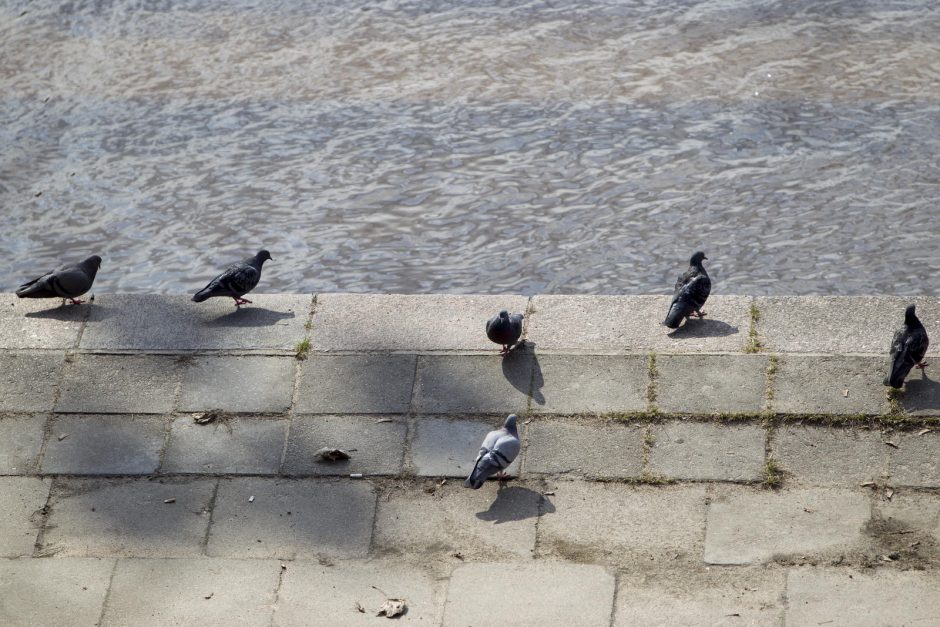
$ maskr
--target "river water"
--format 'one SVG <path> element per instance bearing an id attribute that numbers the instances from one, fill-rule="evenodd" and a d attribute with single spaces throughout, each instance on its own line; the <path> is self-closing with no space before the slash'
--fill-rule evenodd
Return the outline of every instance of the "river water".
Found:
<path id="1" fill-rule="evenodd" d="M 97 291 L 196 291 L 220 268 L 263 247 L 273 253 L 258 291 L 665 293 L 695 249 L 704 249 L 717 294 L 940 294 L 940 3 L 919 1 L 723 0 L 586 1 L 430 0 L 425 2 L 309 1 L 74 2 L 0 0 L 0 292 L 63 260 L 99 252 L 104 258 Z"/>

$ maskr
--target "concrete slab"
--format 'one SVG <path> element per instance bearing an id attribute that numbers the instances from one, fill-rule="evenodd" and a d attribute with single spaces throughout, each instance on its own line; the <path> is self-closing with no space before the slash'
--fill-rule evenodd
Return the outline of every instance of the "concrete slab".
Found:
<path id="1" fill-rule="evenodd" d="M 64 362 L 64 353 L 54 352 L 5 352 L 0 354 L 0 412 L 39 412 L 51 410 L 55 399 L 56 387 Z"/>
<path id="2" fill-rule="evenodd" d="M 534 412 L 571 413 L 639 412 L 647 409 L 648 356 L 545 355 L 535 358 L 532 390 Z"/>
<path id="3" fill-rule="evenodd" d="M 415 376 L 416 355 L 368 355 L 348 356 L 314 355 L 302 363 L 298 394 L 294 410 L 298 413 L 408 413 Z"/>
<path id="4" fill-rule="evenodd" d="M 164 444 L 165 428 L 162 418 L 125 415 L 82 415 L 78 416 L 57 416 L 51 419 L 46 449 L 42 463 L 42 472 L 48 474 L 109 474 L 116 475 L 149 474 L 155 472 L 160 462 L 160 454 Z"/>
<path id="5" fill-rule="evenodd" d="M 80 558 L 56 559 L 27 559 L 0 560 L 0 624 L 10 627 L 19 627 L 81 625 L 95 625 L 100 616 L 114 566 L 114 559 Z"/>
<path id="6" fill-rule="evenodd" d="M 251 474 L 274 474 L 278 472 L 289 422 L 285 419 L 268 419 L 243 416 L 207 424 L 196 424 L 191 417 L 179 417 L 173 421 L 161 472 L 166 473 Z"/>
<path id="7" fill-rule="evenodd" d="M 784 355 L 779 358 L 775 378 L 775 390 L 773 407 L 776 412 L 788 414 L 859 414 L 878 415 L 886 412 L 888 408 L 883 381 L 885 374 L 886 360 L 879 357 L 821 356 Z"/>
<path id="8" fill-rule="evenodd" d="M 818 625 L 856 627 L 895 625 L 936 624 L 940 615 L 940 575 L 933 571 L 856 570 L 836 569 L 802 568 L 789 571 L 787 579 L 788 608 L 786 614 L 786 625 Z"/>
<path id="9" fill-rule="evenodd" d="M 940 328 L 940 301 L 936 298 L 833 296 L 786 296 L 782 297 L 757 297 L 756 303 L 761 313 L 759 330 L 763 338 L 765 349 L 771 352 L 800 353 L 858 354 L 883 355 L 886 360 L 893 333 L 903 324 L 904 310 L 908 304 L 916 303 L 918 316 L 927 328 Z"/>
<path id="10" fill-rule="evenodd" d="M 281 350 L 294 353 L 296 344 L 303 339 L 313 296 L 305 294 L 286 294 L 282 295 L 250 294 L 253 304 L 236 310 L 232 300 L 219 298 L 200 303 L 193 303 L 188 295 L 106 294 L 99 297 L 91 311 L 80 344 L 83 350 L 149 350 L 153 351 L 234 350 Z"/>
<path id="11" fill-rule="evenodd" d="M 550 555 L 571 561 L 597 561 L 625 566 L 665 564 L 700 561 L 705 515 L 705 487 L 700 485 L 666 486 L 637 486 L 620 484 L 559 482 L 550 488 L 556 495 L 548 497 L 556 509 L 554 513 L 544 515 L 539 522 L 539 556 Z"/>
<path id="12" fill-rule="evenodd" d="M 415 412 L 432 414 L 453 413 L 523 413 L 527 407 L 535 357 L 530 353 L 516 350 L 504 358 L 497 356 L 419 356 L 413 406 Z"/>
<path id="13" fill-rule="evenodd" d="M 83 354 L 72 358 L 65 371 L 55 411 L 63 413 L 166 413 L 172 411 L 179 377 L 176 357 L 148 355 L 144 356 L 127 356 Z"/>
<path id="14" fill-rule="evenodd" d="M 415 420 L 415 434 L 412 439 L 411 452 L 412 460 L 417 476 L 466 477 L 472 470 L 482 442 L 488 432 L 501 427 L 506 418 L 498 418 L 487 420 L 453 420 L 438 418 L 420 418 Z M 522 453 L 505 471 L 511 476 L 518 476 Z"/>
<path id="15" fill-rule="evenodd" d="M 283 575 L 273 624 L 279 627 L 295 626 L 304 627 L 310 625 L 314 617 L 329 617 L 331 623 L 352 627 L 376 624 L 376 615 L 386 600 L 382 590 L 393 598 L 405 598 L 408 612 L 394 619 L 394 624 L 417 625 L 438 625 L 442 621 L 444 582 L 435 580 L 429 573 L 398 561 L 371 560 L 367 561 L 343 561 L 329 566 L 303 561 L 296 561 L 289 564 Z M 357 603 L 366 611 L 360 613 L 356 608 Z"/>
<path id="16" fill-rule="evenodd" d="M 270 625 L 281 568 L 275 560 L 178 559 L 122 559 L 118 561 L 101 625 L 193 625 L 226 627 L 234 624 L 264 626 Z"/>
<path id="17" fill-rule="evenodd" d="M 940 381 L 935 380 L 929 372 L 929 366 L 925 372 L 915 368 L 908 376 L 900 397 L 900 402 L 905 412 L 919 416 L 940 416 Z M 888 362 L 885 362 L 885 370 Z"/>
<path id="18" fill-rule="evenodd" d="M 890 500 L 880 499 L 876 500 L 873 507 L 876 518 L 880 518 L 888 522 L 891 527 L 897 527 L 898 531 L 907 530 L 932 537 L 936 543 L 940 543 L 940 494 L 932 493 L 921 493 L 897 490 Z"/>
<path id="19" fill-rule="evenodd" d="M 881 481 L 887 476 L 890 447 L 885 444 L 882 435 L 876 431 L 846 428 L 782 424 L 775 430 L 772 440 L 772 455 L 777 461 L 781 469 L 798 482 L 813 485 L 857 486 L 867 481 Z"/>
<path id="20" fill-rule="evenodd" d="M 199 357 L 187 362 L 183 372 L 181 393 L 179 403 L 180 411 L 192 412 L 219 409 L 230 412 L 253 413 L 265 413 L 286 412 L 290 407 L 294 384 L 294 376 L 297 360 L 291 357 L 228 356 L 224 357 Z"/>
<path id="21" fill-rule="evenodd" d="M 890 483 L 895 486 L 904 486 L 934 488 L 940 487 L 940 430 L 934 430 L 919 436 L 920 430 L 894 434 L 889 439 L 897 444 L 898 448 L 891 451 L 891 457 L 888 468 L 891 479 Z"/>
<path id="22" fill-rule="evenodd" d="M 685 353 L 700 352 L 739 352 L 748 337 L 750 296 L 711 296 L 705 308 L 706 318 L 689 322 L 673 332 L 661 325 L 668 311 L 672 296 L 566 296 L 540 295 L 533 298 L 532 307 L 534 311 L 529 322 L 528 337 L 540 351 L 579 351 L 597 353 L 626 351 L 638 353 L 661 352 Z"/>
<path id="23" fill-rule="evenodd" d="M 32 416 L 0 416 L 0 475 L 18 475 L 34 473 L 38 468 L 38 460 L 43 438 L 43 431 L 47 418 L 42 414 Z"/>
<path id="24" fill-rule="evenodd" d="M 420 352 L 440 350 L 492 350 L 497 353 L 500 348 L 488 340 L 485 333 L 485 323 L 502 309 L 517 313 L 525 312 L 528 302 L 528 297 L 513 295 L 465 295 L 443 294 L 410 295 L 388 294 L 319 294 L 317 300 L 311 335 L 313 350 L 321 351 L 396 350 Z M 428 323 L 415 323 L 423 317 Z"/>
<path id="25" fill-rule="evenodd" d="M 442 486 L 435 482 L 427 485 L 425 490 L 391 491 L 388 497 L 379 500 L 374 541 L 375 550 L 380 554 L 397 555 L 437 555 L 451 559 L 457 552 L 465 559 L 485 559 L 499 554 L 503 559 L 530 559 L 535 548 L 536 524 L 539 513 L 540 493 L 524 485 L 510 485 L 501 489 L 489 484 L 478 490 L 467 489 L 457 482 L 449 482 Z"/>
<path id="26" fill-rule="evenodd" d="M 448 591 L 443 625 L 448 626 L 488 625 L 497 617 L 501 624 L 538 627 L 609 624 L 615 585 L 613 576 L 599 566 L 551 563 L 513 564 L 462 564 L 453 573 Z"/>
<path id="27" fill-rule="evenodd" d="M 707 625 L 783 625 L 786 573 L 751 568 L 729 571 L 725 569 L 704 568 L 691 571 L 666 571 L 652 575 L 621 574 L 618 588 L 614 623 L 615 627 L 625 627 L 637 625 L 672 627 Z"/>
<path id="28" fill-rule="evenodd" d="M 40 552 L 45 555 L 69 556 L 192 557 L 201 555 L 209 519 L 209 511 L 215 480 L 201 479 L 165 479 L 158 481 L 150 479 L 59 479 L 54 487 L 51 510 Z"/>
<path id="29" fill-rule="evenodd" d="M 290 475 L 348 475 L 352 473 L 361 473 L 367 475 L 396 475 L 401 473 L 407 428 L 407 424 L 403 417 L 391 418 L 380 418 L 373 416 L 295 416 L 292 421 L 282 473 Z M 336 462 L 325 462 L 316 460 L 313 455 L 323 447 L 339 448 L 350 453 L 352 459 Z"/>
<path id="30" fill-rule="evenodd" d="M 0 557 L 15 557 L 32 555 L 41 522 L 41 510 L 46 504 L 50 486 L 50 480 L 30 477 L 0 477 Z"/>
<path id="31" fill-rule="evenodd" d="M 751 564 L 771 561 L 779 557 L 812 555 L 824 557 L 858 547 L 863 542 L 862 530 L 871 517 L 871 504 L 866 494 L 847 490 L 822 488 L 769 491 L 763 488 L 729 487 L 712 496 L 708 511 L 705 539 L 705 562 L 711 564 Z"/>
<path id="32" fill-rule="evenodd" d="M 757 424 L 722 424 L 687 421 L 668 421 L 652 427 L 653 441 L 649 456 L 649 472 L 654 475 L 683 480 L 743 481 L 762 480 L 765 460 L 765 430 Z"/>
<path id="33" fill-rule="evenodd" d="M 528 426 L 526 438 L 528 442 L 525 460 L 525 472 L 552 474 L 560 473 L 595 478 L 636 478 L 643 475 L 645 427 L 609 421 L 536 420 Z"/>
<path id="34" fill-rule="evenodd" d="M 281 558 L 286 559 L 323 556 L 345 558 L 365 557 L 369 547 L 375 509 L 375 494 L 369 482 L 309 480 L 287 480 L 260 478 L 221 480 L 213 514 L 213 522 L 208 544 L 208 554 L 213 557 Z"/>
<path id="35" fill-rule="evenodd" d="M 0 349 L 70 349 L 75 347 L 83 323 L 87 314 L 95 305 L 61 306 L 61 299 L 21 299 L 12 294 L 0 294 Z"/>
<path id="36" fill-rule="evenodd" d="M 659 355 L 656 364 L 658 375 L 656 381 L 657 398 L 656 403 L 661 412 L 704 415 L 724 412 L 757 414 L 765 408 L 767 356 L 761 355 Z"/>

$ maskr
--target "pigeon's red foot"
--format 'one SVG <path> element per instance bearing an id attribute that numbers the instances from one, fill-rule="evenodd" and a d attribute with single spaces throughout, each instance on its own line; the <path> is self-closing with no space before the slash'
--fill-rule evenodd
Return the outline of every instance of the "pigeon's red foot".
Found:
<path id="1" fill-rule="evenodd" d="M 702 318 L 706 316 L 706 313 L 701 311 L 697 311 L 693 314 L 699 318 Z"/>
<path id="2" fill-rule="evenodd" d="M 499 470 L 496 474 L 496 478 L 501 481 L 505 481 L 508 479 L 508 475 L 504 472 Z"/>
<path id="3" fill-rule="evenodd" d="M 505 355 L 509 353 L 510 351 L 510 347 L 504 344 L 500 352 L 500 355 Z"/>
<path id="4" fill-rule="evenodd" d="M 917 364 L 916 363 L 916 367 L 922 369 L 922 370 L 929 364 L 926 362 L 921 362 Z"/>
<path id="5" fill-rule="evenodd" d="M 253 302 L 252 301 L 242 298 L 237 298 L 233 297 L 235 301 L 235 306 L 238 307 L 243 304 L 250 304 Z"/>
<path id="6" fill-rule="evenodd" d="M 69 299 L 73 305 L 78 305 L 83 304 L 88 301 L 80 300 L 76 299 L 72 298 L 73 299 Z"/>

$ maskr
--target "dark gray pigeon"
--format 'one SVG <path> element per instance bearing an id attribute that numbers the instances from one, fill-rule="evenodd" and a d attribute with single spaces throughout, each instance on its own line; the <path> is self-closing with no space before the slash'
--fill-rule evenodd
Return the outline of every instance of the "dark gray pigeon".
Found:
<path id="1" fill-rule="evenodd" d="M 506 354 L 510 351 L 512 346 L 518 341 L 522 334 L 524 314 L 511 314 L 506 310 L 501 310 L 499 314 L 490 319 L 486 324 L 486 333 L 488 338 L 495 343 L 502 345 L 501 354 Z"/>
<path id="2" fill-rule="evenodd" d="M 678 328 L 684 319 L 694 314 L 700 318 L 706 315 L 701 309 L 704 305 L 710 293 L 711 281 L 701 262 L 707 259 L 704 252 L 698 251 L 691 258 L 688 270 L 678 278 L 669 311 L 663 324 L 669 328 L 674 329 Z"/>
<path id="3" fill-rule="evenodd" d="M 929 345 L 929 339 L 925 329 L 915 313 L 915 305 L 911 304 L 906 308 L 904 325 L 893 336 L 890 352 L 891 361 L 889 374 L 884 381 L 884 385 L 889 385 L 894 388 L 901 388 L 907 375 L 915 365 L 922 369 L 928 365 L 923 360 Z"/>
<path id="4" fill-rule="evenodd" d="M 81 304 L 86 301 L 77 300 L 77 298 L 91 289 L 102 260 L 100 256 L 94 255 L 77 264 L 64 265 L 52 271 L 22 285 L 16 290 L 16 295 L 21 298 L 57 298 L 68 299 L 74 304 Z"/>
<path id="5" fill-rule="evenodd" d="M 193 296 L 192 300 L 196 302 L 202 302 L 211 297 L 233 297 L 236 307 L 252 302 L 241 297 L 254 289 L 259 282 L 264 261 L 272 259 L 268 250 L 261 250 L 255 256 L 230 266 L 222 273 L 210 281 L 208 285 Z"/>
<path id="6" fill-rule="evenodd" d="M 519 454 L 521 446 L 517 428 L 517 417 L 514 413 L 507 417 L 502 428 L 489 432 L 484 439 L 472 470 L 463 486 L 478 490 L 490 476 L 496 475 L 501 479 L 505 477 L 503 470 L 509 466 Z"/>

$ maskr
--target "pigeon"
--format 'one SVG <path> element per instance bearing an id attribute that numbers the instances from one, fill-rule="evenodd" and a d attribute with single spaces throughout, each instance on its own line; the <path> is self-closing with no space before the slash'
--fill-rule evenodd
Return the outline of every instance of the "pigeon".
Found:
<path id="1" fill-rule="evenodd" d="M 676 283 L 674 296 L 667 316 L 663 324 L 668 328 L 675 329 L 679 327 L 683 320 L 691 315 L 695 315 L 700 318 L 706 315 L 701 309 L 704 305 L 710 293 L 711 287 L 711 281 L 706 271 L 702 265 L 702 261 L 707 259 L 704 252 L 698 251 L 691 257 L 689 269 L 679 277 Z"/>
<path id="2" fill-rule="evenodd" d="M 511 314 L 506 310 L 501 310 L 499 314 L 490 319 L 486 324 L 486 333 L 488 338 L 495 343 L 502 345 L 501 354 L 505 355 L 510 351 L 512 346 L 518 341 L 522 333 L 524 314 Z"/>
<path id="3" fill-rule="evenodd" d="M 521 446 L 517 426 L 518 417 L 514 414 L 510 414 L 506 419 L 503 427 L 489 432 L 484 439 L 473 469 L 463 485 L 473 489 L 479 489 L 487 479 L 495 474 L 500 480 L 505 477 L 503 470 L 509 466 L 519 454 Z"/>
<path id="4" fill-rule="evenodd" d="M 915 313 L 915 305 L 911 304 L 906 308 L 904 326 L 897 331 L 892 340 L 890 351 L 891 362 L 889 375 L 884 379 L 884 385 L 889 385 L 894 388 L 901 388 L 907 375 L 915 365 L 922 369 L 928 365 L 923 360 L 929 345 L 927 332 Z"/>
<path id="5" fill-rule="evenodd" d="M 232 297 L 235 301 L 235 306 L 239 307 L 243 304 L 251 304 L 250 300 L 241 297 L 253 289 L 259 283 L 263 262 L 272 258 L 267 250 L 261 250 L 253 257 L 230 266 L 222 273 L 210 281 L 208 285 L 193 296 L 191 301 L 202 302 L 211 297 Z"/>
<path id="6" fill-rule="evenodd" d="M 58 298 L 67 299 L 77 305 L 86 302 L 76 298 L 91 289 L 102 260 L 100 256 L 94 255 L 77 264 L 64 265 L 52 271 L 22 285 L 16 290 L 16 295 L 21 298 Z"/>

